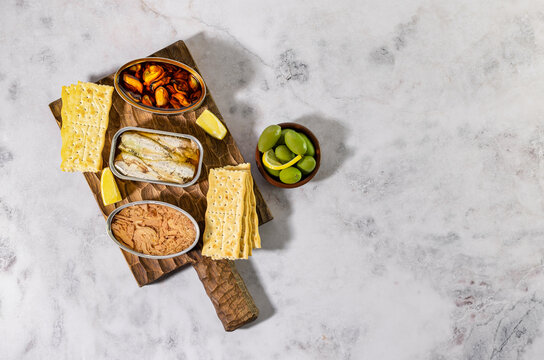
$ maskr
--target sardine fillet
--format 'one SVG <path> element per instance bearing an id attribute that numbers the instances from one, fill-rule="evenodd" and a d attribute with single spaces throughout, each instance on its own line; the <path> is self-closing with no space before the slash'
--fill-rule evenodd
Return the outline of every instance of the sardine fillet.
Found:
<path id="1" fill-rule="evenodd" d="M 165 161 L 161 160 L 159 161 L 147 161 L 146 164 L 150 167 L 162 178 L 166 180 L 179 183 L 183 183 L 187 182 L 193 178 L 195 171 L 195 169 L 193 165 L 186 163 L 180 163 L 173 161 Z"/>
<path id="2" fill-rule="evenodd" d="M 147 180 L 161 180 L 170 182 L 183 184 L 191 180 L 195 174 L 195 167 L 191 162 L 187 162 L 187 159 L 194 159 L 198 162 L 199 155 L 197 144 L 192 140 L 148 133 L 140 133 L 129 131 L 122 134 L 120 143 L 118 147 L 121 151 L 117 157 L 115 163 L 115 167 L 124 175 L 137 177 Z"/>
<path id="3" fill-rule="evenodd" d="M 142 159 L 151 160 L 162 160 L 171 159 L 170 153 L 158 143 L 147 137 L 134 132 L 126 132 L 121 135 L 121 140 L 119 148 L 124 151 L 129 152 Z"/>
<path id="4" fill-rule="evenodd" d="M 114 165 L 121 173 L 127 176 L 132 176 L 148 180 L 159 180 L 159 175 L 155 171 L 139 158 L 131 154 L 125 152 L 121 152 L 116 158 Z"/>
<path id="5" fill-rule="evenodd" d="M 172 154 L 177 155 L 181 160 L 192 159 L 198 161 L 199 157 L 199 149 L 196 143 L 189 139 L 177 137 L 162 135 L 151 133 L 145 133 L 143 135 L 155 141 L 166 149 Z"/>

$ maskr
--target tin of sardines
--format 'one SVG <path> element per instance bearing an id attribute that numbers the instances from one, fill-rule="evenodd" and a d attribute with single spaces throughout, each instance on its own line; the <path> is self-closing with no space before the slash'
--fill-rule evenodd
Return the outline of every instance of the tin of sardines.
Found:
<path id="1" fill-rule="evenodd" d="M 187 187 L 196 183 L 200 175 L 203 157 L 203 148 L 200 142 L 194 136 L 138 127 L 125 127 L 116 132 L 112 140 L 109 162 L 110 168 L 115 176 L 121 179 L 159 184 L 180 187 Z"/>

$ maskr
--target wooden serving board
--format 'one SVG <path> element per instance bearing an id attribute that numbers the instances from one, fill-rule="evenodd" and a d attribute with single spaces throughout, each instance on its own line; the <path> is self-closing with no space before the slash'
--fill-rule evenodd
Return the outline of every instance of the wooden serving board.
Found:
<path id="1" fill-rule="evenodd" d="M 105 207 L 101 201 L 100 188 L 100 173 L 84 173 L 85 178 L 105 218 L 117 207 L 130 202 L 141 200 L 160 200 L 176 205 L 190 213 L 197 221 L 203 234 L 208 184 L 208 173 L 211 168 L 242 163 L 244 160 L 230 132 L 223 140 L 217 140 L 206 134 L 196 123 L 196 119 L 207 108 L 223 121 L 222 117 L 208 89 L 207 97 L 197 110 L 178 115 L 157 115 L 138 110 L 127 103 L 114 91 L 105 144 L 102 155 L 106 167 L 113 135 L 121 128 L 127 126 L 136 126 L 192 135 L 199 139 L 204 149 L 202 172 L 198 182 L 194 185 L 186 188 L 173 187 L 142 182 L 135 182 L 116 179 L 124 201 Z M 258 314 L 258 309 L 236 269 L 233 261 L 226 260 L 214 261 L 201 255 L 202 234 L 199 246 L 190 252 L 175 258 L 162 260 L 154 260 L 142 258 L 121 250 L 139 286 L 146 285 L 175 270 L 189 264 L 194 267 L 226 330 L 231 331 L 256 318 Z M 179 41 L 151 55 L 152 56 L 170 58 L 188 65 L 199 71 L 188 49 L 183 41 Z M 272 216 L 255 183 L 254 185 L 257 211 L 260 224 L 270 221 Z M 60 128 L 62 124 L 61 111 L 63 101 L 59 99 L 49 105 Z M 97 83 L 113 86 L 113 74 L 98 81 Z"/>

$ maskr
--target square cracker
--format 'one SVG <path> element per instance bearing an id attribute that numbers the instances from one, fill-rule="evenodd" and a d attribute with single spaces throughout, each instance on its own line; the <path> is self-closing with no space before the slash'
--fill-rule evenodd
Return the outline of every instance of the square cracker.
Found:
<path id="1" fill-rule="evenodd" d="M 218 214 L 215 208 L 218 204 L 215 200 L 217 197 L 217 176 L 212 176 L 213 172 L 213 168 L 208 176 L 209 184 L 209 188 L 207 196 L 207 201 L 208 205 L 205 216 L 205 230 L 203 236 L 203 244 L 202 253 L 203 255 L 215 257 L 220 255 L 221 247 L 221 239 L 223 220 L 224 222 L 223 214 Z"/>
<path id="2" fill-rule="evenodd" d="M 248 173 L 247 183 L 246 184 L 247 188 L 245 202 L 244 224 L 245 228 L 242 234 L 243 240 L 240 250 L 239 257 L 245 259 L 251 256 L 254 245 L 255 232 L 259 230 L 255 228 L 254 215 L 256 218 L 255 201 L 253 187 L 253 179 L 251 175 L 249 163 L 243 163 L 235 166 L 225 166 L 224 169 L 229 170 L 241 170 Z"/>
<path id="3" fill-rule="evenodd" d="M 249 175 L 249 204 L 251 211 L 249 215 L 249 219 L 251 231 L 250 236 L 251 248 L 257 248 L 261 248 L 261 241 L 260 236 L 258 230 L 258 216 L 256 210 L 256 201 L 253 186 L 253 180 L 250 169 L 251 167 L 250 163 L 243 163 L 235 166 L 225 166 L 224 169 L 237 170 L 241 170 L 246 171 Z M 251 256 L 251 249 L 249 254 Z"/>
<path id="4" fill-rule="evenodd" d="M 112 102 L 113 87 L 109 86 L 80 82 L 76 85 L 62 87 L 62 106 L 61 115 L 62 119 L 61 136 L 62 140 L 61 157 L 61 170 L 68 171 L 96 172 L 102 169 L 102 152 L 105 141 L 105 134 L 108 126 L 110 109 Z"/>
<path id="5" fill-rule="evenodd" d="M 243 224 L 244 206 L 244 202 L 246 189 L 247 173 L 242 171 L 230 171 L 222 169 L 211 169 L 209 175 L 209 188 L 207 196 L 208 206 L 206 213 L 206 227 L 203 239 L 204 243 L 203 247 L 202 254 L 208 256 L 234 259 L 238 258 L 240 247 L 240 243 Z M 219 225 L 215 225 L 216 221 Z"/>

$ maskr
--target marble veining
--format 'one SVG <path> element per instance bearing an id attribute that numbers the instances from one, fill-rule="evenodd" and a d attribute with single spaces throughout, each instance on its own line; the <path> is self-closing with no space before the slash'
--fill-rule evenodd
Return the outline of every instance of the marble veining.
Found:
<path id="1" fill-rule="evenodd" d="M 544 81 L 544 13 L 538 1 L 349 1 L 278 2 L 268 1 L 118 1 L 80 2 L 15 0 L 2 5 L 0 71 L 0 359 L 121 359 L 132 357 L 151 359 L 470 359 L 479 360 L 542 359 L 544 355 Z M 256 171 L 252 172 L 275 218 L 260 228 L 264 248 L 237 266 L 261 312 L 259 320 L 232 333 L 225 333 L 193 269 L 185 269 L 153 285 L 138 288 L 119 251 L 106 236 L 105 224 L 82 176 L 60 172 L 60 134 L 47 105 L 60 96 L 61 85 L 100 79 L 131 59 L 145 56 L 180 39 L 186 41 L 244 157 L 252 162 L 257 136 L 268 124 L 293 121 L 307 126 L 320 138 L 323 156 L 320 172 L 312 182 L 296 190 L 279 190 L 267 184 Z"/>

